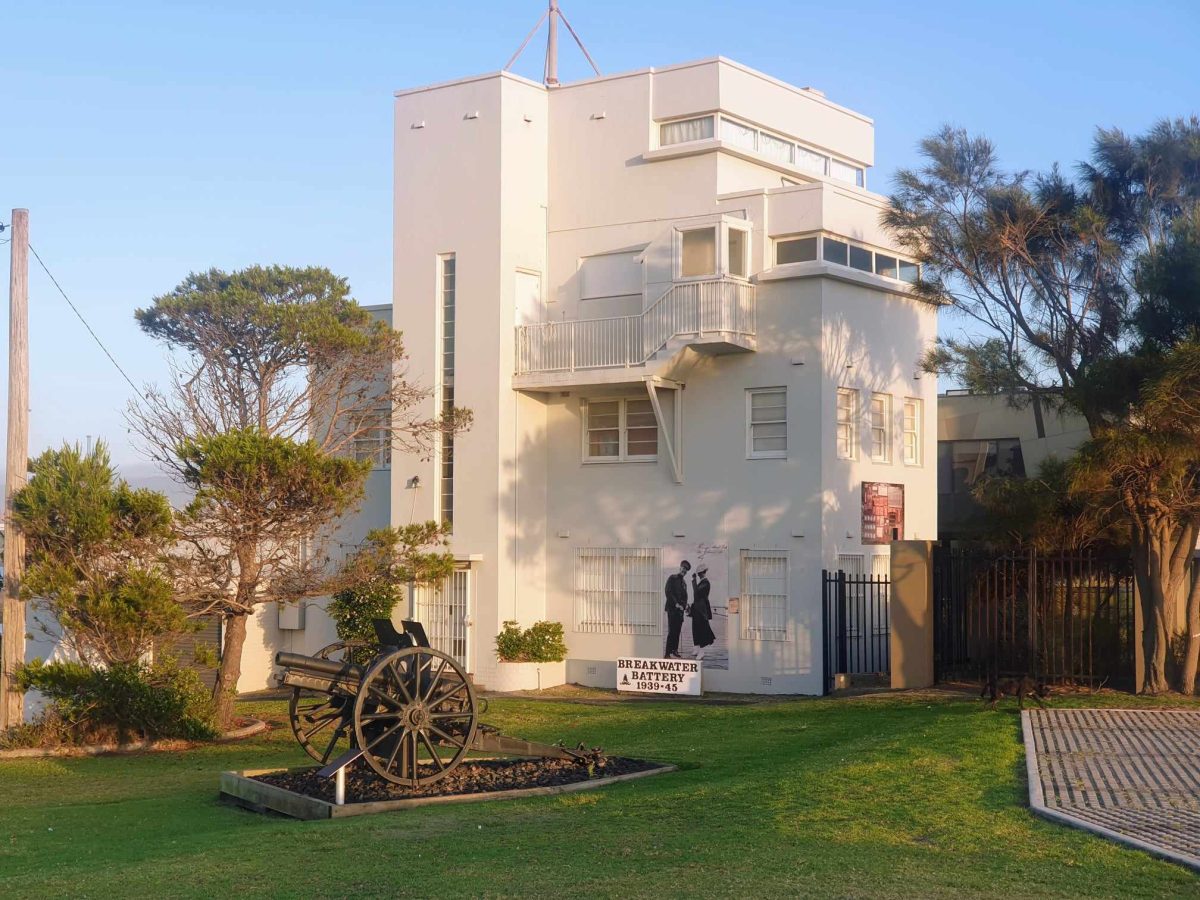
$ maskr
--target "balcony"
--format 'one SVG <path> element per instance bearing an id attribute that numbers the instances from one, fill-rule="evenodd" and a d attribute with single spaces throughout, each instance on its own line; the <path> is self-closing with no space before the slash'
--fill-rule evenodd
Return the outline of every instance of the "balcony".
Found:
<path id="1" fill-rule="evenodd" d="M 656 360 L 664 363 L 685 347 L 711 354 L 751 351 L 755 349 L 756 317 L 755 286 L 732 277 L 675 284 L 640 315 L 597 319 L 536 323 L 516 327 L 516 370 L 513 387 L 531 389 L 588 383 L 616 383 L 657 373 Z"/>

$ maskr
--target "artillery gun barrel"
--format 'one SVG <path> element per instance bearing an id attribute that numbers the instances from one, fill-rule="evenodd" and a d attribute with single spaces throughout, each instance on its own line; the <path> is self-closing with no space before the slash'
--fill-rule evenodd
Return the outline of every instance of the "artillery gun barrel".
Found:
<path id="1" fill-rule="evenodd" d="M 353 681 L 361 681 L 365 668 L 356 664 L 308 656 L 284 651 L 276 653 L 275 661 L 278 666 L 301 673 L 318 674 L 332 676 L 342 680 Z"/>

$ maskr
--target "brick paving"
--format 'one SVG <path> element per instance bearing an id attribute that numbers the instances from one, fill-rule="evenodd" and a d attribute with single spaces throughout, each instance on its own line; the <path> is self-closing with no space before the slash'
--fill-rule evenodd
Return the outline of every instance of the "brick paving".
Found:
<path id="1" fill-rule="evenodd" d="M 1068 709 L 1024 710 L 1023 725 L 1032 808 L 1046 817 L 1081 827 L 1200 870 L 1200 711 Z"/>

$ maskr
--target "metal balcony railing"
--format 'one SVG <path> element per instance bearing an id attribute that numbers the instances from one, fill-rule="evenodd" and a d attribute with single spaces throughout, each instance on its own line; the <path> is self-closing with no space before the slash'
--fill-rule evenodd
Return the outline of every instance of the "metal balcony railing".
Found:
<path id="1" fill-rule="evenodd" d="M 516 328 L 516 373 L 521 374 L 633 366 L 644 364 L 675 338 L 694 336 L 698 339 L 713 337 L 753 337 L 756 329 L 755 287 L 750 283 L 728 278 L 676 283 L 641 315 L 527 324 Z"/>

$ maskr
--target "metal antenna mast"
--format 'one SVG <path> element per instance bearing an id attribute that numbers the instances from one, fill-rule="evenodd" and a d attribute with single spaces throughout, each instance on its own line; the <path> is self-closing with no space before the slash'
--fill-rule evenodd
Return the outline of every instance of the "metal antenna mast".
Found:
<path id="1" fill-rule="evenodd" d="M 548 29 L 547 46 L 544 70 L 544 84 L 549 87 L 559 85 L 557 66 L 558 50 L 558 20 L 562 21 L 597 76 L 601 74 L 590 54 L 558 5 L 558 0 L 549 0 L 547 9 L 535 24 L 517 50 L 505 66 L 503 70 L 508 71 L 521 55 L 544 21 L 548 20 Z"/>

